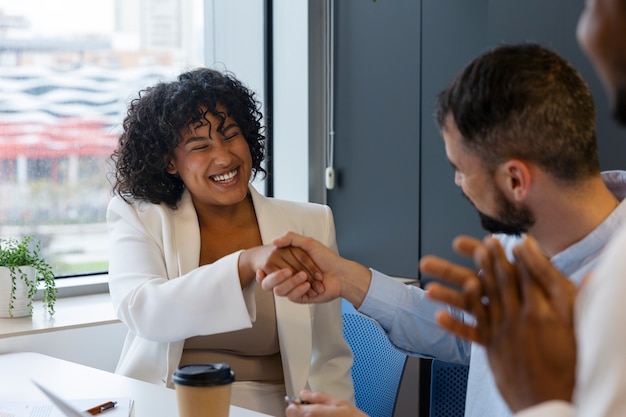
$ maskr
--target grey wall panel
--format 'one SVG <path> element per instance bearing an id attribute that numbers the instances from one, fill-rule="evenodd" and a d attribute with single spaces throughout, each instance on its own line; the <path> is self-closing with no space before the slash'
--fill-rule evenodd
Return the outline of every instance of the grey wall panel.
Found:
<path id="1" fill-rule="evenodd" d="M 488 32 L 488 1 L 438 0 L 423 1 L 422 76 L 422 127 L 421 138 L 422 142 L 421 177 L 421 255 L 432 254 L 465 261 L 455 255 L 451 248 L 451 241 L 457 234 L 467 234 L 480 237 L 482 232 L 478 221 L 478 217 L 472 206 L 461 195 L 460 190 L 454 183 L 454 171 L 447 161 L 443 141 L 433 119 L 433 113 L 437 96 L 446 86 L 461 68 L 484 49 Z"/>
<path id="2" fill-rule="evenodd" d="M 337 187 L 328 192 L 328 203 L 335 213 L 339 249 L 342 255 L 394 275 L 417 277 L 417 262 L 419 255 L 419 190 L 420 80 L 419 67 L 420 45 L 420 2 L 412 0 L 387 0 L 383 1 L 341 0 L 336 2 L 336 34 L 335 167 L 337 171 Z"/>
<path id="3" fill-rule="evenodd" d="M 474 209 L 461 195 L 453 180 L 453 171 L 446 159 L 442 139 L 432 119 L 436 96 L 471 59 L 488 49 L 504 43 L 531 41 L 549 45 L 574 64 L 589 84 L 596 99 L 601 165 L 603 169 L 625 168 L 626 141 L 615 141 L 615 136 L 625 136 L 608 115 L 606 96 L 589 62 L 576 43 L 575 30 L 584 0 L 470 0 L 377 0 L 341 0 L 336 2 L 336 121 L 335 166 L 338 172 L 338 187 L 328 192 L 328 201 L 336 216 L 339 248 L 343 255 L 393 275 L 415 276 L 417 262 L 424 254 L 435 254 L 469 264 L 467 260 L 456 255 L 451 248 L 451 240 L 459 234 L 484 236 Z"/>

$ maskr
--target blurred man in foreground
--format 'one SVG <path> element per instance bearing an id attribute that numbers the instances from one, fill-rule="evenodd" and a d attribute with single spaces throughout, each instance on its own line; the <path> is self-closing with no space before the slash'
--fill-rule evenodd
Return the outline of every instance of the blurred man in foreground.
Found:
<path id="1" fill-rule="evenodd" d="M 460 252 L 473 257 L 481 271 L 479 278 L 473 271 L 435 259 L 425 259 L 421 265 L 431 273 L 463 285 L 464 292 L 455 294 L 438 285 L 431 289 L 430 295 L 434 298 L 465 309 L 476 317 L 476 325 L 469 326 L 442 312 L 438 318 L 441 325 L 456 334 L 486 346 L 491 367 L 502 395 L 518 417 L 613 416 L 626 416 L 626 228 L 621 227 L 604 251 L 597 267 L 588 277 L 579 292 L 572 291 L 565 277 L 551 265 L 535 240 L 529 237 L 513 250 L 515 265 L 507 261 L 498 242 L 490 238 L 481 243 L 469 238 L 458 238 L 456 245 Z M 588 0 L 579 21 L 577 32 L 578 41 L 592 62 L 607 92 L 614 119 L 626 126 L 626 0 Z M 575 383 L 566 377 L 576 369 Z"/>

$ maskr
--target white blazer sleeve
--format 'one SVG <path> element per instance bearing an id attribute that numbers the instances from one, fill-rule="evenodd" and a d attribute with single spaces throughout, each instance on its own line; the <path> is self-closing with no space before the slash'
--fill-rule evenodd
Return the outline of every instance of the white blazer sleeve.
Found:
<path id="1" fill-rule="evenodd" d="M 173 216 L 185 213 L 185 208 L 180 208 L 174 213 L 168 208 L 161 205 L 139 204 L 128 204 L 116 196 L 109 204 L 107 219 L 111 244 L 109 271 L 109 284 L 112 301 L 116 314 L 129 328 L 132 332 L 143 338 L 159 342 L 179 341 L 193 336 L 220 333 L 251 327 L 256 314 L 252 291 L 242 291 L 238 277 L 238 259 L 240 252 L 233 253 L 212 264 L 197 268 L 199 256 L 199 230 L 197 223 L 185 230 L 195 230 L 197 235 L 174 236 Z M 186 272 L 180 264 L 179 252 L 196 258 L 195 267 Z"/>

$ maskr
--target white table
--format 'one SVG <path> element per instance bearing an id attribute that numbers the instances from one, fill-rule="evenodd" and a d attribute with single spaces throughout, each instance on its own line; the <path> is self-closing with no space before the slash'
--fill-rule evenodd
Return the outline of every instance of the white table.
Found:
<path id="1" fill-rule="evenodd" d="M 0 354 L 0 401 L 36 401 L 47 400 L 46 396 L 31 382 L 32 378 L 63 398 L 81 398 L 128 397 L 134 400 L 134 417 L 178 417 L 175 391 L 171 389 L 52 357 L 33 352 L 20 352 Z M 231 405 L 229 417 L 267 417 L 267 415 Z"/>

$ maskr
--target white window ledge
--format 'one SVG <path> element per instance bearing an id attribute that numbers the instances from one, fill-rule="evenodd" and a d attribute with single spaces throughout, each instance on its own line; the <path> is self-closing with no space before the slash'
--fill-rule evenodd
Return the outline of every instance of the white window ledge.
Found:
<path id="1" fill-rule="evenodd" d="M 0 318 L 0 339 L 17 336 L 100 325 L 120 322 L 114 314 L 108 291 L 103 293 L 58 298 L 55 304 L 55 314 L 51 317 L 45 312 L 41 301 L 34 301 L 33 316 L 17 318 Z"/>
<path id="2" fill-rule="evenodd" d="M 108 275 L 104 272 L 103 274 L 84 276 L 80 276 L 68 278 L 60 278 L 55 281 L 58 290 L 57 299 L 82 295 L 99 294 L 108 293 Z M 44 287 L 42 282 L 40 282 L 38 292 L 35 296 L 35 300 L 42 300 L 42 290 Z"/>

